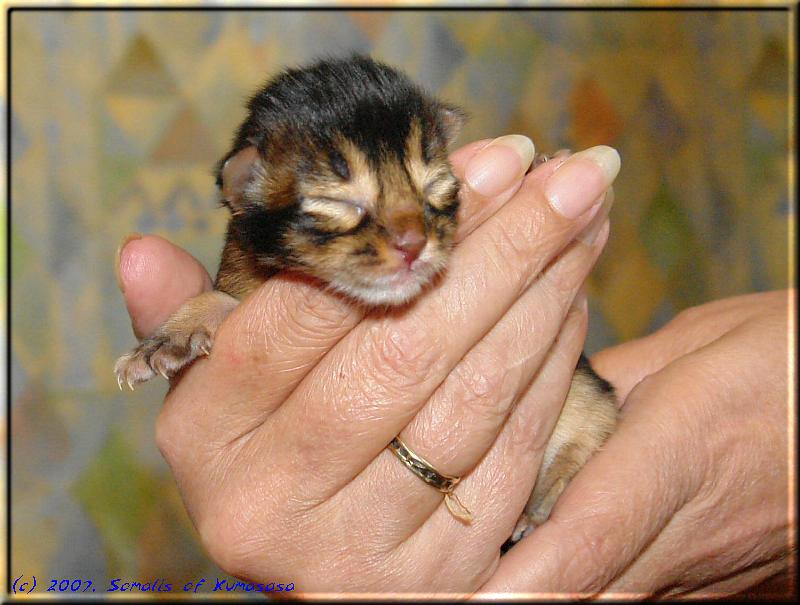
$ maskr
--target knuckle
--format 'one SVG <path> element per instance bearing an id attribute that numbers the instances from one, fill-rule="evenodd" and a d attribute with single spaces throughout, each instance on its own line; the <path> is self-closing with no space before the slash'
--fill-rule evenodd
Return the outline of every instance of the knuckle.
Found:
<path id="1" fill-rule="evenodd" d="M 671 328 L 686 328 L 695 324 L 705 313 L 704 305 L 697 305 L 682 310 L 667 324 Z"/>
<path id="2" fill-rule="evenodd" d="M 564 297 L 562 285 L 557 284 L 552 276 L 546 274 L 543 278 L 538 281 L 536 285 L 537 296 L 539 304 L 535 311 L 537 320 L 537 328 L 540 332 L 547 333 L 547 326 L 557 326 L 560 320 L 561 303 Z"/>
<path id="3" fill-rule="evenodd" d="M 563 565 L 560 570 L 561 580 L 565 583 L 573 584 L 579 592 L 595 593 L 603 589 L 613 576 L 613 570 L 609 568 L 610 543 L 606 538 L 607 532 L 597 532 L 590 526 L 581 523 L 570 526 L 569 531 L 571 533 L 567 550 L 577 556 L 566 556 L 563 560 Z M 575 585 L 576 581 L 580 584 Z"/>
<path id="4" fill-rule="evenodd" d="M 376 331 L 368 341 L 368 359 L 372 358 L 376 372 L 386 386 L 404 390 L 420 386 L 434 373 L 441 363 L 441 357 L 435 334 L 419 330 L 411 330 L 393 326 L 383 326 L 379 332 Z"/>
<path id="5" fill-rule="evenodd" d="M 480 571 L 474 574 L 472 578 L 472 586 L 475 591 L 488 582 L 496 572 L 500 564 L 500 552 L 492 551 L 488 549 L 482 549 L 484 554 L 484 560 L 480 562 L 482 565 L 477 566 Z"/>
<path id="6" fill-rule="evenodd" d="M 175 417 L 175 414 L 170 412 L 170 407 L 164 407 L 158 415 L 155 426 L 155 441 L 158 448 L 164 458 L 170 463 L 174 462 L 179 455 L 181 449 L 180 442 L 180 437 L 182 433 L 180 429 L 180 424 Z"/>
<path id="7" fill-rule="evenodd" d="M 238 577 L 244 574 L 246 564 L 238 546 L 232 536 L 233 535 L 219 518 L 209 519 L 202 523 L 198 523 L 198 532 L 201 543 L 211 559 L 227 574 Z"/>
<path id="8" fill-rule="evenodd" d="M 550 441 L 555 422 L 552 415 L 557 412 L 546 413 L 546 406 L 538 406 L 534 407 L 523 403 L 525 399 L 525 395 L 517 407 L 517 411 L 508 420 L 509 425 L 507 445 L 509 456 L 517 456 L 521 454 L 527 457 L 543 453 Z"/>
<path id="9" fill-rule="evenodd" d="M 526 273 L 535 258 L 535 249 L 529 242 L 539 241 L 540 221 L 534 220 L 529 217 L 520 217 L 518 222 L 512 225 L 509 221 L 496 221 L 489 231 L 490 255 L 503 261 L 503 265 L 514 268 L 522 274 Z"/>
<path id="10" fill-rule="evenodd" d="M 505 361 L 499 356 L 495 354 L 482 354 L 477 367 L 474 361 L 461 363 L 452 373 L 454 408 L 466 410 L 468 414 L 490 426 L 495 426 L 505 418 L 507 406 L 502 403 L 513 399 L 513 391 L 509 374 Z"/>
<path id="11" fill-rule="evenodd" d="M 691 307 L 680 311 L 669 323 L 674 327 L 685 326 L 693 322 L 697 314 L 697 307 Z"/>
<path id="12" fill-rule="evenodd" d="M 228 498 L 215 498 L 210 505 L 196 525 L 201 543 L 214 562 L 228 574 L 237 577 L 247 577 L 257 561 L 255 556 L 259 549 L 253 537 L 259 533 L 252 531 L 252 514 L 247 513 L 251 508 L 240 503 L 231 503 Z"/>
<path id="13" fill-rule="evenodd" d="M 293 361 L 298 355 L 304 359 L 310 350 L 323 349 L 352 325 L 356 311 L 344 301 L 328 294 L 310 284 L 291 284 L 292 288 L 288 290 L 283 283 L 277 283 L 270 287 L 261 287 L 243 305 L 242 310 L 230 325 L 223 324 L 218 333 L 214 347 L 218 351 L 223 351 L 225 359 L 235 365 L 245 364 L 257 367 L 280 365 L 285 357 Z"/>
<path id="14" fill-rule="evenodd" d="M 550 268 L 544 272 L 541 281 L 543 287 L 553 301 L 560 302 L 566 297 L 570 296 L 583 281 L 589 268 L 592 255 L 590 251 L 581 246 L 572 246 L 552 264 Z"/>
<path id="15" fill-rule="evenodd" d="M 288 324 L 292 327 L 292 331 L 306 338 L 315 340 L 326 339 L 329 334 L 339 332 L 348 313 L 351 309 L 341 300 L 324 292 L 318 288 L 309 286 L 294 289 L 296 295 L 291 298 L 282 298 L 284 308 L 282 314 L 286 316 Z"/>

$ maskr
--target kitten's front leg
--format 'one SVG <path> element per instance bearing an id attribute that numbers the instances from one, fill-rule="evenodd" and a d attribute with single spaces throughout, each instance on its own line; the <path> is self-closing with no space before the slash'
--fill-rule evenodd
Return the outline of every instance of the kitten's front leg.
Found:
<path id="1" fill-rule="evenodd" d="M 237 299 L 223 292 L 215 291 L 204 293 L 187 301 L 154 333 L 140 342 L 132 351 L 118 359 L 114 369 L 120 389 L 125 382 L 132 390 L 135 384 L 149 380 L 157 373 L 169 378 L 201 355 L 207 355 L 212 347 L 215 333 L 221 323 L 239 303 Z"/>

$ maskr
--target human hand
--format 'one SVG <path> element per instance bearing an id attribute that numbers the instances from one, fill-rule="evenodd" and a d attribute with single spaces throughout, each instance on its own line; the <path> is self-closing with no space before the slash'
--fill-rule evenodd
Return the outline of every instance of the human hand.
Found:
<path id="1" fill-rule="evenodd" d="M 302 280 L 279 276 L 268 281 L 237 308 L 218 330 L 211 355 L 194 363 L 173 383 L 157 423 L 157 441 L 174 474 L 188 511 L 210 556 L 227 572 L 242 577 L 295 583 L 302 591 L 474 591 L 495 571 L 500 552 L 529 496 L 545 444 L 569 385 L 585 332 L 585 300 L 576 294 L 608 237 L 607 204 L 600 203 L 618 168 L 615 154 L 605 157 L 606 171 L 584 154 L 556 158 L 523 177 L 533 152 L 516 140 L 517 156 L 509 147 L 478 142 L 459 150 L 451 157 L 456 173 L 474 186 L 463 188 L 457 249 L 443 281 L 404 312 L 364 317 L 360 309 Z M 147 237 L 129 242 L 121 253 L 119 275 L 136 334 L 145 335 L 154 329 L 186 299 L 210 287 L 207 275 L 193 259 L 159 238 Z M 476 515 L 470 527 L 457 522 L 442 504 L 442 495 L 423 483 L 384 448 L 397 433 L 416 452 L 430 460 L 444 473 L 465 476 L 455 493 Z M 545 192 L 572 218 L 566 218 L 547 203 Z M 183 291 L 162 294 L 163 283 Z"/>
<path id="2" fill-rule="evenodd" d="M 598 373 L 613 383 L 624 405 L 618 431 L 570 484 L 548 520 L 504 557 L 497 572 L 481 590 L 488 592 L 576 592 L 603 595 L 625 593 L 641 596 L 687 594 L 708 596 L 740 592 L 788 568 L 790 528 L 795 526 L 794 513 L 789 506 L 790 483 L 788 478 L 789 436 L 789 308 L 794 302 L 794 290 L 730 298 L 689 309 L 653 335 L 602 351 L 591 360 Z"/>

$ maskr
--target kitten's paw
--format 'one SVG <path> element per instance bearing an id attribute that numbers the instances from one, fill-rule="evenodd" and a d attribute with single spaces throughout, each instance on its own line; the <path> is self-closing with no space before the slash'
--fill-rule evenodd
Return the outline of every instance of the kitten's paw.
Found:
<path id="1" fill-rule="evenodd" d="M 513 543 L 516 543 L 531 532 L 535 527 L 527 514 L 523 512 L 519 519 L 509 540 Z"/>
<path id="2" fill-rule="evenodd" d="M 552 483 L 543 495 L 540 490 L 535 489 L 525 509 L 520 516 L 509 540 L 512 544 L 517 542 L 546 522 L 556 501 L 567 485 L 568 480 L 555 476 L 554 471 L 558 466 L 549 466 L 543 474 L 544 482 Z M 537 487 L 541 487 L 541 483 L 537 483 Z"/>
<path id="3" fill-rule="evenodd" d="M 126 384 L 133 390 L 134 385 L 148 380 L 158 374 L 168 379 L 197 358 L 204 355 L 208 355 L 212 347 L 216 331 L 227 316 L 238 304 L 238 300 L 225 293 L 218 291 L 209 291 L 185 302 L 173 316 L 151 336 L 142 341 L 134 350 L 118 359 L 114 369 L 120 389 Z"/>
<path id="4" fill-rule="evenodd" d="M 204 327 L 199 325 L 196 329 L 182 333 L 178 332 L 167 333 L 160 330 L 152 336 L 142 341 L 134 350 L 118 359 L 115 365 L 114 370 L 120 390 L 125 383 L 132 390 L 136 384 L 148 381 L 158 373 L 168 380 L 184 367 L 200 356 L 208 355 L 213 344 L 213 335 Z"/>
<path id="5" fill-rule="evenodd" d="M 536 526 L 530 519 L 530 518 L 524 510 L 519 518 L 515 527 L 511 535 L 504 543 L 501 547 L 501 555 L 505 554 L 523 538 L 532 532 Z"/>

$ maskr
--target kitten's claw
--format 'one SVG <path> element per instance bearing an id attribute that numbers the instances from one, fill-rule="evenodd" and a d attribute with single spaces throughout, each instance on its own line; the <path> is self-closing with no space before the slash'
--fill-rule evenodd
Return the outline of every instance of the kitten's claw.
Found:
<path id="1" fill-rule="evenodd" d="M 177 372 L 200 356 L 209 354 L 212 343 L 212 337 L 204 327 L 168 332 L 160 331 L 141 342 L 134 350 L 118 359 L 115 368 L 118 384 L 126 382 L 132 391 L 136 384 L 148 381 L 157 374 L 169 381 Z"/>
<path id="2" fill-rule="evenodd" d="M 560 149 L 552 154 L 541 153 L 541 152 L 535 154 L 534 159 L 532 163 L 531 169 L 538 167 L 538 166 L 554 159 L 569 156 L 572 152 L 568 149 Z"/>
<path id="3" fill-rule="evenodd" d="M 532 168 L 535 168 L 542 164 L 546 163 L 550 160 L 552 156 L 541 152 L 535 154 L 532 164 Z"/>
<path id="4" fill-rule="evenodd" d="M 212 348 L 216 330 L 225 318 L 238 304 L 238 300 L 229 295 L 219 291 L 210 291 L 202 294 L 188 301 L 163 325 L 151 336 L 142 341 L 130 352 L 117 360 L 114 370 L 119 383 L 127 382 L 130 388 L 139 383 L 145 382 L 158 375 L 168 380 L 199 357 L 209 355 Z"/>

